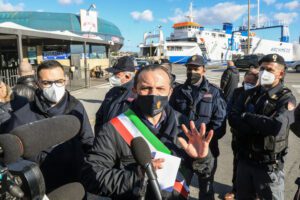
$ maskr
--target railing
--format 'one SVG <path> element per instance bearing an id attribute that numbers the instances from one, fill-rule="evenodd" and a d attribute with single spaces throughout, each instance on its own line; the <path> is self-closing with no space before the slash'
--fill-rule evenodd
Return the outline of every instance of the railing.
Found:
<path id="1" fill-rule="evenodd" d="M 17 68 L 13 68 L 9 67 L 11 68 L 0 68 L 0 80 L 1 80 L 11 87 L 13 87 L 16 83 L 19 76 L 18 73 Z"/>

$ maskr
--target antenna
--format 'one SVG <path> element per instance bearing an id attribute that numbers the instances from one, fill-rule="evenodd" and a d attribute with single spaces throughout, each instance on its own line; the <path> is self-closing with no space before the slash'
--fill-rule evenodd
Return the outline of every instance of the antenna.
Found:
<path id="1" fill-rule="evenodd" d="M 185 16 L 190 20 L 188 21 L 193 22 L 193 4 L 191 1 L 189 8 L 189 15 Z"/>

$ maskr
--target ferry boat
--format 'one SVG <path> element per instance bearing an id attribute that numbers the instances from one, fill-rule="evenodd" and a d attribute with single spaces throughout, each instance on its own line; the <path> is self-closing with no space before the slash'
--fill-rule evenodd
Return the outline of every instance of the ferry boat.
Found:
<path id="1" fill-rule="evenodd" d="M 140 51 L 139 55 L 142 57 L 167 58 L 173 63 L 179 63 L 184 64 L 190 56 L 198 54 L 203 56 L 208 61 L 224 61 L 246 54 L 248 51 L 248 29 L 244 26 L 237 28 L 239 29 L 234 30 L 232 23 L 223 23 L 223 27 L 222 30 L 208 30 L 204 27 L 194 21 L 193 16 L 193 6 L 191 2 L 190 6 L 188 20 L 184 22 L 176 23 L 173 26 L 174 32 L 164 40 L 163 31 L 159 29 L 158 33 L 144 33 L 144 41 L 139 45 Z M 283 23 L 278 24 L 273 26 L 265 26 L 253 25 L 250 29 L 250 48 L 249 54 L 262 54 L 277 53 L 283 56 L 286 61 L 292 61 L 300 58 L 296 58 L 300 49 L 300 45 L 297 43 L 289 43 L 289 26 Z M 253 30 L 269 29 L 267 28 L 281 28 L 281 36 L 279 41 L 264 39 L 257 37 Z M 158 40 L 157 42 L 153 42 L 154 39 Z"/>

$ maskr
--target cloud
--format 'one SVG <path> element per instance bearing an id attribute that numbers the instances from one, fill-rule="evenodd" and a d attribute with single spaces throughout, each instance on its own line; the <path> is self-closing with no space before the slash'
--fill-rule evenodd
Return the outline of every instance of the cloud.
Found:
<path id="1" fill-rule="evenodd" d="M 268 5 L 274 4 L 276 1 L 277 0 L 263 0 L 263 2 L 264 2 Z"/>
<path id="2" fill-rule="evenodd" d="M 260 14 L 259 21 L 260 26 L 267 26 L 271 21 L 271 20 L 268 16 L 264 14 Z M 250 22 L 251 26 L 253 24 L 257 24 L 257 16 L 250 16 Z M 245 20 L 244 25 L 247 25 L 247 21 L 249 20 Z"/>
<path id="3" fill-rule="evenodd" d="M 168 23 L 168 19 L 164 18 L 158 20 L 163 23 Z"/>
<path id="4" fill-rule="evenodd" d="M 147 9 L 148 10 L 144 10 L 143 12 L 134 11 L 130 13 L 131 16 L 134 20 L 139 21 L 153 21 L 153 16 L 152 11 Z"/>
<path id="5" fill-rule="evenodd" d="M 67 5 L 75 3 L 76 4 L 82 4 L 83 2 L 83 0 L 58 0 L 58 3 L 63 5 Z"/>
<path id="6" fill-rule="evenodd" d="M 284 7 L 290 10 L 294 10 L 295 9 L 300 8 L 300 4 L 299 1 L 295 0 L 296 1 L 290 1 L 292 2 L 285 3 Z"/>
<path id="7" fill-rule="evenodd" d="M 291 24 L 298 16 L 299 15 L 295 12 L 290 13 L 286 13 L 280 12 L 281 13 L 277 13 L 274 15 L 274 19 L 285 23 L 287 24 Z"/>
<path id="8" fill-rule="evenodd" d="M 286 3 L 280 3 L 276 4 L 276 8 L 279 10 L 284 8 L 287 9 L 291 10 L 300 9 L 300 4 L 299 0 L 293 0 L 295 1 L 291 1 Z"/>
<path id="9" fill-rule="evenodd" d="M 219 24 L 223 22 L 233 22 L 237 21 L 240 17 L 247 13 L 247 4 L 243 5 L 237 4 L 230 2 L 223 2 L 217 4 L 212 7 L 206 7 L 198 9 L 194 9 L 193 13 L 194 17 L 194 21 L 196 21 L 204 25 L 214 25 Z M 173 17 L 169 17 L 169 20 L 175 22 L 185 21 L 188 20 L 184 17 L 190 14 L 188 13 L 190 12 L 184 12 L 180 9 L 176 9 Z"/>
<path id="10" fill-rule="evenodd" d="M 16 5 L 12 5 L 11 3 L 7 3 L 3 0 L 0 0 L 0 11 L 22 11 L 24 8 L 24 4 L 22 3 L 20 3 Z"/>

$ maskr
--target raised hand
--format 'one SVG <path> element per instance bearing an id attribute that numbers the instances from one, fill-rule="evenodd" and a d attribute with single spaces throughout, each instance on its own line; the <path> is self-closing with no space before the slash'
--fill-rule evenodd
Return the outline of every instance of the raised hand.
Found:
<path id="1" fill-rule="evenodd" d="M 187 154 L 193 158 L 203 158 L 207 156 L 209 151 L 209 144 L 213 136 L 213 130 L 210 130 L 206 137 L 206 126 L 203 122 L 200 126 L 200 130 L 198 131 L 193 121 L 190 121 L 190 126 L 191 130 L 189 130 L 183 123 L 182 125 L 182 129 L 185 134 L 188 138 L 188 143 L 184 138 L 180 137 L 178 139 L 181 145 Z"/>

